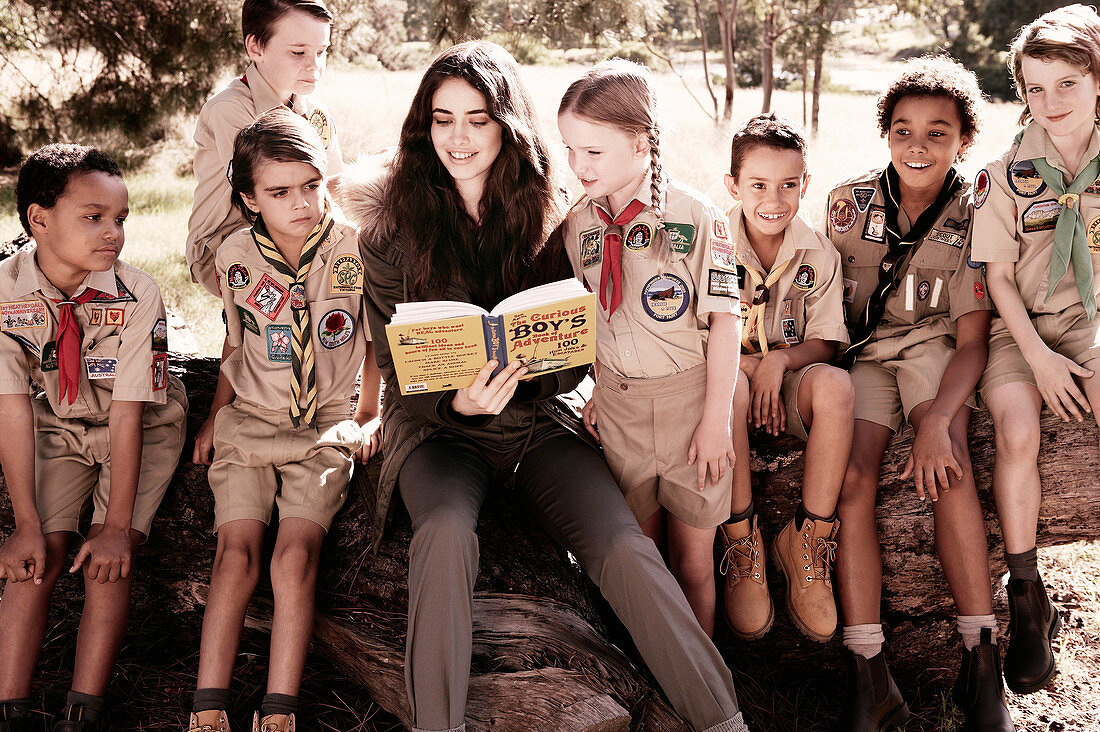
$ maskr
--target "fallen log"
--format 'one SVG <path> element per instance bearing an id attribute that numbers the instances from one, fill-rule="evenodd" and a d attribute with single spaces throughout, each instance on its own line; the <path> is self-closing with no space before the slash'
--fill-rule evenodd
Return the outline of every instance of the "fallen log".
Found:
<path id="1" fill-rule="evenodd" d="M 491 494 L 478 524 L 483 559 L 475 593 L 474 654 L 467 720 L 469 730 L 685 730 L 638 662 L 627 637 L 587 578 L 503 490 Z M 369 493 L 376 466 L 357 473 L 348 503 L 336 519 L 322 556 L 315 647 L 343 673 L 366 687 L 377 704 L 407 725 L 408 713 L 402 669 L 405 631 L 407 548 L 411 532 L 405 511 L 399 505 L 374 554 L 363 494 Z M 903 433 L 890 448 L 884 467 L 879 515 L 885 555 L 884 607 L 900 669 L 953 668 L 957 651 L 951 638 L 953 613 L 936 557 L 930 508 L 897 479 L 912 437 Z M 189 464 L 190 441 L 136 571 L 134 624 L 153 614 L 171 613 L 195 623 L 214 553 L 211 498 L 203 468 Z M 735 642 L 720 627 L 717 643 L 737 675 L 749 720 L 754 730 L 816 728 L 824 719 L 794 721 L 778 716 L 768 702 L 776 687 L 797 678 L 820 678 L 822 704 L 831 715 L 843 690 L 837 644 L 815 645 L 797 634 L 782 614 L 770 636 L 753 644 Z M 1100 459 L 1095 423 L 1066 425 L 1045 416 L 1041 471 L 1046 489 L 1038 543 L 1043 547 L 1098 536 Z M 752 455 L 757 505 L 766 534 L 774 537 L 797 501 L 802 471 L 802 444 L 791 439 L 757 440 Z M 999 536 L 989 488 L 993 453 L 991 425 L 983 415 L 976 415 L 971 428 L 973 462 L 984 507 L 995 574 L 1003 570 Z M 216 380 L 217 362 L 194 358 L 176 365 L 192 397 L 187 432 L 192 437 L 204 420 Z M 262 588 L 250 611 L 250 624 L 261 628 L 270 620 L 269 603 Z M 0 498 L 0 534 L 10 532 L 12 520 L 5 490 Z M 81 589 L 73 584 L 60 589 L 60 599 L 78 609 Z M 172 649 L 174 658 L 197 653 L 198 635 L 192 634 L 187 648 Z M 75 632 L 73 612 L 58 624 L 58 633 Z M 149 728 L 174 729 L 179 719 L 154 720 Z M 773 594 L 782 605 L 782 590 L 773 574 Z M 1005 613 L 1003 595 L 996 610 Z"/>

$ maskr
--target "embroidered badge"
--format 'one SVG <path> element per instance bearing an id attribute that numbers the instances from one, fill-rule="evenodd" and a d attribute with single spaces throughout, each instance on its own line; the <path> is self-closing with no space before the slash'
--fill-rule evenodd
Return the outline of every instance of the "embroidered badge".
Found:
<path id="1" fill-rule="evenodd" d="M 125 285 L 116 273 L 115 280 L 117 295 L 112 295 L 106 292 L 102 292 L 92 298 L 91 302 L 98 303 L 114 303 L 135 302 L 138 300 Z"/>
<path id="2" fill-rule="evenodd" d="M 736 273 L 724 270 L 709 269 L 708 286 L 708 294 L 712 296 L 733 297 L 737 297 L 739 292 L 738 283 L 738 277 Z"/>
<path id="3" fill-rule="evenodd" d="M 1096 195 L 1100 194 L 1100 176 L 1098 179 L 1088 186 L 1083 192 L 1083 193 Z"/>
<path id="4" fill-rule="evenodd" d="M 270 276 L 265 273 L 246 301 L 250 305 L 270 320 L 274 321 L 290 296 L 289 292 L 283 286 Z"/>
<path id="5" fill-rule="evenodd" d="M 257 322 L 254 316 L 250 311 L 237 304 L 236 308 L 243 328 L 257 335 L 261 335 Z"/>
<path id="6" fill-rule="evenodd" d="M 247 288 L 251 283 L 250 273 L 247 267 L 240 262 L 234 262 L 226 269 L 226 282 L 228 287 L 232 290 L 241 290 Z"/>
<path id="7" fill-rule="evenodd" d="M 976 175 L 973 188 L 974 194 L 975 208 L 981 208 L 987 198 L 990 188 L 990 181 L 988 171 L 983 169 Z"/>
<path id="8" fill-rule="evenodd" d="M 852 229 L 855 223 L 858 211 L 854 203 L 848 199 L 838 199 L 830 206 L 829 217 L 830 223 L 833 229 L 838 233 L 844 233 Z"/>
<path id="9" fill-rule="evenodd" d="M 166 320 L 162 318 L 156 321 L 151 332 L 151 347 L 154 352 L 162 353 L 168 351 L 168 332 Z"/>
<path id="10" fill-rule="evenodd" d="M 653 229 L 648 223 L 640 222 L 633 225 L 629 230 L 624 240 L 624 245 L 629 249 L 633 251 L 641 251 L 649 248 L 652 239 Z"/>
<path id="11" fill-rule="evenodd" d="M 977 300 L 983 300 L 985 296 L 985 290 L 983 285 L 978 282 L 974 282 L 974 293 Z"/>
<path id="12" fill-rule="evenodd" d="M 44 328 L 48 323 L 48 317 L 45 303 L 38 301 L 18 301 L 14 302 L 0 303 L 0 330 L 7 331 L 30 328 Z"/>
<path id="13" fill-rule="evenodd" d="M 925 301 L 930 293 L 931 287 L 929 282 L 925 280 L 920 282 L 916 291 L 918 301 Z"/>
<path id="14" fill-rule="evenodd" d="M 950 217 L 947 217 L 943 223 L 944 227 L 949 228 L 957 232 L 964 233 L 968 231 L 971 219 L 967 218 L 960 221 Z"/>
<path id="15" fill-rule="evenodd" d="M 330 293 L 357 294 L 362 294 L 364 279 L 364 266 L 361 259 L 355 255 L 341 255 L 334 260 L 330 272 Z"/>
<path id="16" fill-rule="evenodd" d="M 164 353 L 154 355 L 152 363 L 152 387 L 153 391 L 164 390 L 167 386 L 167 372 L 168 356 Z"/>
<path id="17" fill-rule="evenodd" d="M 266 325 L 268 357 L 269 362 L 286 363 L 291 362 L 291 346 L 290 339 L 291 325 Z"/>
<path id="18" fill-rule="evenodd" d="M 872 187 L 855 187 L 852 192 L 855 203 L 860 213 L 866 212 L 874 196 L 876 189 Z"/>
<path id="19" fill-rule="evenodd" d="M 58 359 L 56 351 L 56 345 L 55 341 L 49 341 L 42 346 L 40 365 L 42 372 L 54 371 L 58 370 Z"/>
<path id="20" fill-rule="evenodd" d="M 105 318 L 105 324 L 109 326 L 119 326 L 123 325 L 125 312 L 123 308 L 106 308 L 104 312 Z"/>
<path id="21" fill-rule="evenodd" d="M 968 253 L 967 258 L 967 264 L 970 268 L 975 269 L 981 269 L 984 271 L 985 267 L 985 263 L 974 262 L 972 258 L 970 253 Z"/>
<path id="22" fill-rule="evenodd" d="M 320 136 L 326 150 L 330 147 L 331 139 L 332 135 L 331 126 L 327 117 L 323 111 L 319 109 L 315 109 L 311 114 L 308 120 Z"/>
<path id="23" fill-rule="evenodd" d="M 803 263 L 798 267 L 793 282 L 794 287 L 803 291 L 807 291 L 812 290 L 816 282 L 816 270 L 810 263 Z"/>
<path id="24" fill-rule="evenodd" d="M 1055 229 L 1058 217 L 1061 211 L 1061 205 L 1057 200 L 1049 199 L 1034 203 L 1025 210 L 1022 216 L 1022 228 L 1025 233 L 1030 233 Z"/>
<path id="25" fill-rule="evenodd" d="M 883 243 L 885 240 L 885 229 L 886 219 L 884 207 L 878 206 L 872 206 L 866 218 L 861 238 L 877 243 Z"/>
<path id="26" fill-rule="evenodd" d="M 327 313 L 320 321 L 317 329 L 319 342 L 327 349 L 334 349 L 348 342 L 354 334 L 354 322 L 349 312 L 339 309 L 334 309 Z"/>
<path id="27" fill-rule="evenodd" d="M 785 343 L 790 345 L 797 344 L 800 340 L 797 334 L 794 317 L 783 317 L 781 320 L 781 327 L 783 338 Z"/>
<path id="28" fill-rule="evenodd" d="M 964 241 L 964 237 L 960 234 L 950 232 L 933 228 L 927 235 L 928 240 L 948 245 L 955 248 L 962 248 Z"/>
<path id="29" fill-rule="evenodd" d="M 103 310 L 99 308 L 92 308 L 89 317 L 89 324 L 93 326 L 97 326 L 101 324 L 103 319 Z"/>
<path id="30" fill-rule="evenodd" d="M 1088 225 L 1086 231 L 1086 239 L 1090 252 L 1096 254 L 1100 254 L 1100 216 L 1096 216 Z"/>
<path id="31" fill-rule="evenodd" d="M 1036 169 L 1031 160 L 1019 160 L 1012 165 L 1008 172 L 1008 182 L 1010 187 L 1017 195 L 1027 198 L 1032 198 L 1038 196 L 1046 189 L 1046 185 L 1041 175 Z"/>
<path id="32" fill-rule="evenodd" d="M 695 237 L 695 226 L 691 224 L 673 223 L 665 223 L 665 229 L 668 234 L 672 252 L 679 254 L 686 254 L 691 251 Z"/>
<path id="33" fill-rule="evenodd" d="M 855 294 L 858 283 L 854 280 L 847 279 L 843 279 L 842 284 L 843 300 L 850 303 L 854 301 Z"/>
<path id="34" fill-rule="evenodd" d="M 793 300 L 788 299 L 783 301 L 782 308 L 782 315 L 791 315 L 793 307 Z"/>
<path id="35" fill-rule="evenodd" d="M 732 243 L 725 239 L 712 238 L 711 243 L 711 251 L 713 264 L 721 268 L 729 270 L 735 270 L 737 266 L 736 249 Z"/>
<path id="36" fill-rule="evenodd" d="M 586 269 L 600 263 L 602 259 L 602 241 L 600 228 L 595 228 L 581 233 L 579 239 L 579 246 L 581 265 L 581 269 Z"/>
<path id="37" fill-rule="evenodd" d="M 306 308 L 307 303 L 305 285 L 302 283 L 295 283 L 289 286 L 290 302 L 292 309 L 297 310 L 302 310 Z"/>
<path id="38" fill-rule="evenodd" d="M 113 358 L 85 356 L 84 358 L 89 380 L 105 379 L 114 378 L 116 374 L 118 358 Z"/>
<path id="39" fill-rule="evenodd" d="M 719 219 L 713 219 L 713 237 L 717 239 L 728 240 L 729 238 L 727 226 L 725 222 Z"/>
<path id="40" fill-rule="evenodd" d="M 667 274 L 659 274 L 649 279 L 642 288 L 642 303 L 644 311 L 652 318 L 660 322 L 669 322 L 677 319 L 687 310 L 690 300 L 687 286 L 683 279 L 675 275 Z"/>

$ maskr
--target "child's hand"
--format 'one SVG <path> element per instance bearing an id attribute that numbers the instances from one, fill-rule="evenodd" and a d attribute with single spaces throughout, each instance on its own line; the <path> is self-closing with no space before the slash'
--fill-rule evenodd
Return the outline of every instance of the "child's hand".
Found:
<path id="1" fill-rule="evenodd" d="M 129 574 L 131 561 L 132 547 L 129 529 L 117 529 L 104 526 L 101 531 L 84 542 L 74 560 L 70 573 L 76 573 L 86 561 L 86 576 L 103 584 L 126 578 Z"/>
<path id="2" fill-rule="evenodd" d="M 376 454 L 380 451 L 382 431 L 380 418 L 376 417 L 360 423 L 363 434 L 363 443 L 361 448 L 357 451 L 355 459 L 360 463 L 366 463 Z M 359 419 L 357 416 L 357 423 Z"/>
<path id="3" fill-rule="evenodd" d="M 197 465 L 203 465 L 207 466 L 211 465 L 214 450 L 213 443 L 214 423 L 215 413 L 211 413 L 201 427 L 195 438 L 192 462 Z"/>
<path id="4" fill-rule="evenodd" d="M 451 408 L 456 412 L 465 416 L 484 415 L 498 415 L 514 395 L 519 381 L 528 371 L 527 367 L 522 367 L 518 361 L 513 361 L 493 378 L 492 374 L 497 365 L 497 361 L 491 359 L 478 373 L 473 384 L 456 392 L 452 400 Z"/>
<path id="5" fill-rule="evenodd" d="M 732 468 L 735 463 L 736 457 L 733 447 L 729 419 L 721 420 L 710 419 L 705 414 L 693 434 L 688 453 L 688 465 L 697 465 L 698 490 L 704 491 L 708 470 L 712 478 L 712 484 L 717 485 L 727 470 Z"/>
<path id="6" fill-rule="evenodd" d="M 953 451 L 953 444 L 948 430 L 949 424 L 926 416 L 915 436 L 912 449 L 900 478 L 905 481 L 912 475 L 919 500 L 924 501 L 927 493 L 933 501 L 937 501 L 941 492 L 945 492 L 950 489 L 948 469 L 954 474 L 956 480 L 963 478 L 963 470 Z"/>
<path id="7" fill-rule="evenodd" d="M 751 380 L 751 393 L 750 422 L 757 428 L 763 427 L 769 435 L 780 435 L 786 428 L 786 414 L 781 393 L 783 378 L 786 372 L 786 355 L 781 351 L 771 351 L 759 361 Z"/>
<path id="8" fill-rule="evenodd" d="M 41 530 L 28 530 L 17 527 L 0 548 L 0 578 L 16 582 L 32 580 L 36 586 L 42 584 L 46 566 L 46 544 Z"/>
<path id="9" fill-rule="evenodd" d="M 587 430 L 597 442 L 601 442 L 598 430 L 597 417 L 597 410 L 594 402 L 594 398 L 590 398 L 583 407 L 581 413 L 582 422 Z"/>
<path id="10" fill-rule="evenodd" d="M 1088 400 L 1073 379 L 1074 375 L 1083 378 L 1091 378 L 1094 373 L 1049 348 L 1045 348 L 1034 360 L 1029 362 L 1036 379 L 1037 386 L 1048 407 L 1064 421 L 1069 422 L 1071 416 L 1079 422 L 1083 421 L 1082 409 L 1086 414 L 1092 411 Z"/>

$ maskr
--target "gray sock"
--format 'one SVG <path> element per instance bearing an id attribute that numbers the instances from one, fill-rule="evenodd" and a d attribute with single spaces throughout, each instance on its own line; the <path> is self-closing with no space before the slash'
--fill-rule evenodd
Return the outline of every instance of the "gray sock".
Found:
<path id="1" fill-rule="evenodd" d="M 992 632 L 991 637 L 995 639 L 997 635 L 997 624 L 994 614 L 986 615 L 957 615 L 957 627 L 966 649 L 971 650 L 980 644 L 981 630 L 988 627 Z"/>
<path id="2" fill-rule="evenodd" d="M 1006 552 L 1005 555 L 1006 561 L 1010 574 L 1010 580 L 1019 579 L 1034 581 L 1038 580 L 1037 555 L 1036 548 L 1033 548 L 1028 551 L 1014 554 Z"/>
<path id="3" fill-rule="evenodd" d="M 881 623 L 847 626 L 843 627 L 843 645 L 854 654 L 869 659 L 881 653 L 885 641 Z"/>

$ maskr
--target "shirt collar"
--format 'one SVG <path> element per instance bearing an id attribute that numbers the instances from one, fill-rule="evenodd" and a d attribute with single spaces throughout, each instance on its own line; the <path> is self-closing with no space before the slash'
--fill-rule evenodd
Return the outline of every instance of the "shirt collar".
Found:
<path id="1" fill-rule="evenodd" d="M 588 198 L 590 203 L 610 214 L 613 219 L 629 206 L 632 201 L 636 199 L 645 204 L 645 210 L 651 207 L 651 195 L 650 188 L 651 174 L 647 173 L 634 191 L 632 196 L 620 210 L 611 212 L 607 197 L 596 199 Z"/>
<path id="2" fill-rule="evenodd" d="M 263 77 L 255 63 L 251 63 L 245 73 L 245 78 L 258 114 L 261 114 L 271 109 L 283 106 L 288 106 L 292 110 L 303 115 L 307 113 L 303 99 L 297 95 L 292 95 L 288 105 L 286 105 L 273 88 Z"/>
<path id="3" fill-rule="evenodd" d="M 15 298 L 23 298 L 36 292 L 41 292 L 45 296 L 54 300 L 65 300 L 63 293 L 47 279 L 38 266 L 35 254 L 36 246 L 18 254 L 22 257 L 11 295 Z M 107 294 L 111 297 L 118 297 L 118 290 L 114 267 L 102 272 L 89 272 L 73 296 L 78 296 L 86 289 L 91 288 Z"/>
<path id="4" fill-rule="evenodd" d="M 1079 163 L 1078 170 L 1070 171 L 1046 131 L 1038 123 L 1031 121 L 1025 129 L 1015 156 L 1016 160 L 1031 160 L 1043 157 L 1049 164 L 1067 175 L 1076 176 L 1093 159 L 1100 153 L 1100 133 L 1094 128 L 1088 145 Z"/>
<path id="5" fill-rule="evenodd" d="M 784 238 L 774 262 L 779 263 L 792 259 L 798 250 L 821 250 L 825 248 L 814 230 L 797 214 L 784 230 Z M 730 224 L 731 236 L 736 248 L 736 256 L 739 262 L 762 271 L 763 267 L 755 251 L 749 242 L 744 226 L 744 220 L 740 201 L 729 208 L 726 213 Z"/>

